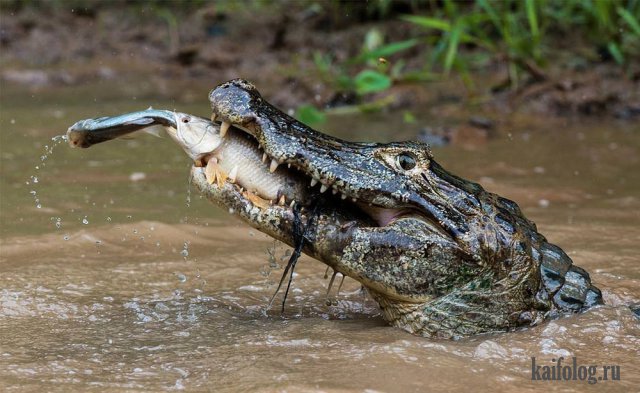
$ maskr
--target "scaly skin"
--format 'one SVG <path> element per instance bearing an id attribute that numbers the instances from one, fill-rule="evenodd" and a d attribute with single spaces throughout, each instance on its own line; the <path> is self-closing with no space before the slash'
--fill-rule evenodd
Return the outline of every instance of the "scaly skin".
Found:
<path id="1" fill-rule="evenodd" d="M 320 206 L 316 222 L 309 232 L 305 252 L 336 270 L 361 282 L 382 308 L 384 318 L 393 325 L 422 336 L 454 338 L 533 325 L 549 317 L 565 312 L 577 312 L 602 302 L 601 292 L 592 285 L 588 273 L 573 264 L 566 254 L 539 234 L 534 223 L 524 217 L 516 203 L 486 191 L 479 185 L 452 175 L 435 162 L 427 146 L 416 142 L 373 144 L 347 142 L 315 131 L 278 110 L 263 99 L 253 85 L 243 80 L 234 80 L 216 87 L 210 94 L 214 117 L 251 134 L 271 158 L 337 191 L 336 196 L 314 192 Z M 286 206 L 259 207 L 247 200 L 232 184 L 221 186 L 207 183 L 202 169 L 193 167 L 192 174 L 195 185 L 211 200 L 232 210 L 255 228 L 292 245 L 292 209 Z M 416 167 L 404 170 L 399 160 L 409 155 Z M 311 200 L 298 200 L 301 205 L 308 205 Z"/>

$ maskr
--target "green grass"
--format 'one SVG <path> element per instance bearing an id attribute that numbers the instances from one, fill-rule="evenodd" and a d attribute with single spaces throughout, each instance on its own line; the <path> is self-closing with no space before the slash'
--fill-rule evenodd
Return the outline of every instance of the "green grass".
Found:
<path id="1" fill-rule="evenodd" d="M 329 55 L 321 53 L 314 54 L 316 66 L 322 79 L 337 90 L 355 92 L 359 97 L 386 90 L 397 82 L 428 81 L 447 78 L 456 73 L 469 89 L 475 88 L 472 73 L 490 64 L 503 63 L 507 71 L 507 88 L 516 89 L 528 80 L 539 81 L 548 79 L 548 65 L 556 59 L 551 57 L 560 52 L 583 59 L 582 63 L 614 61 L 625 70 L 640 58 L 640 0 L 477 0 L 464 2 L 451 0 L 434 1 L 426 0 L 411 0 L 414 13 L 397 16 L 413 28 L 413 38 L 404 41 L 385 43 L 382 34 L 374 28 L 365 37 L 362 52 L 341 64 L 335 64 Z M 409 71 L 404 69 L 403 52 L 415 46 L 426 53 L 422 69 Z M 393 3 L 388 0 L 380 0 L 367 3 L 380 17 L 391 10 Z M 342 8 L 352 11 L 353 3 L 332 2 L 329 6 L 334 14 Z M 302 116 L 303 121 L 320 122 L 323 118 Z M 393 64 L 385 60 L 389 56 L 396 57 Z"/>
<path id="2" fill-rule="evenodd" d="M 439 67 L 446 76 L 454 69 L 466 75 L 469 68 L 473 67 L 472 57 L 461 53 L 460 47 L 476 48 L 496 60 L 502 60 L 506 62 L 512 87 L 517 87 L 523 76 L 527 75 L 537 79 L 544 78 L 543 68 L 547 65 L 547 55 L 557 49 L 557 42 L 566 39 L 582 40 L 581 44 L 592 48 L 595 53 L 605 57 L 610 57 L 622 66 L 628 65 L 630 59 L 640 57 L 640 26 L 638 19 L 640 12 L 640 0 L 619 1 L 609 0 L 564 0 L 560 1 L 540 0 L 505 0 L 501 1 L 477 0 L 471 3 L 461 3 L 449 0 L 444 0 L 444 6 L 428 16 L 418 15 L 405 15 L 402 19 L 424 30 L 420 40 L 431 49 L 426 64 L 431 69 Z"/>

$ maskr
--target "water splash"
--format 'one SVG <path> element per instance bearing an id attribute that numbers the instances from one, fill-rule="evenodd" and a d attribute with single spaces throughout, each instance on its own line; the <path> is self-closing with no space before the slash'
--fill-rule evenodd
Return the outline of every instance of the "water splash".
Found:
<path id="1" fill-rule="evenodd" d="M 181 252 L 180 253 L 186 262 L 188 255 L 189 257 L 189 247 L 190 243 L 189 241 L 185 241 L 183 245 L 183 248 Z"/>
<path id="2" fill-rule="evenodd" d="M 191 190 L 192 178 L 193 177 L 189 176 L 187 186 L 186 197 L 186 201 L 185 201 L 187 209 L 188 207 L 189 209 L 191 202 Z"/>
<path id="3" fill-rule="evenodd" d="M 51 216 L 50 221 L 54 222 L 54 226 L 55 225 L 57 229 L 61 229 L 62 225 L 62 218 L 60 217 L 52 217 Z"/>
<path id="4" fill-rule="evenodd" d="M 58 135 L 51 138 L 52 144 L 44 146 L 44 153 L 40 157 L 40 163 L 34 167 L 35 173 L 29 177 L 25 184 L 34 186 L 39 183 L 38 173 L 42 167 L 46 166 L 46 162 L 51 155 L 53 154 L 54 148 L 64 142 L 67 142 L 67 138 L 66 135 Z M 36 189 L 32 188 L 29 192 L 33 199 L 35 204 L 36 208 L 41 209 L 42 205 Z M 57 221 L 56 224 L 57 227 Z"/>

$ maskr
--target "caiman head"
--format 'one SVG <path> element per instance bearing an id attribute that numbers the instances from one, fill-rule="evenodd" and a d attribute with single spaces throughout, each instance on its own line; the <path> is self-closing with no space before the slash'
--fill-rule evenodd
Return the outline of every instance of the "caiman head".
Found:
<path id="1" fill-rule="evenodd" d="M 252 182 L 249 176 L 245 185 L 207 181 L 206 168 L 193 167 L 192 174 L 195 185 L 211 200 L 233 211 L 254 227 L 290 245 L 294 244 L 295 208 L 302 205 L 302 219 L 308 221 L 313 210 L 314 221 L 306 233 L 304 252 L 339 272 L 361 282 L 382 308 L 384 318 L 395 326 L 424 336 L 459 337 L 535 324 L 548 316 L 563 311 L 578 311 L 602 302 L 600 291 L 592 285 L 587 272 L 573 265 L 569 257 L 537 232 L 535 224 L 524 217 L 516 203 L 485 191 L 481 186 L 450 174 L 434 160 L 428 146 L 414 142 L 379 144 L 347 142 L 315 131 L 277 109 L 264 100 L 253 85 L 243 80 L 233 80 L 217 87 L 209 93 L 214 119 L 222 123 L 221 129 L 245 134 L 251 151 L 262 152 L 262 166 L 291 180 L 283 203 L 260 203 L 260 196 L 243 190 Z"/>
<path id="2" fill-rule="evenodd" d="M 481 186 L 450 174 L 437 163 L 426 145 L 414 142 L 380 144 L 347 142 L 315 131 L 275 108 L 263 99 L 254 86 L 244 80 L 234 80 L 216 87 L 210 94 L 214 121 L 168 111 L 150 116 L 146 111 L 120 116 L 141 128 L 150 124 L 162 124 L 193 160 L 192 181 L 207 198 L 229 210 L 257 229 L 292 246 L 304 244 L 303 252 L 343 274 L 360 282 L 380 305 L 385 319 L 395 326 L 423 336 L 454 338 L 533 325 L 562 312 L 577 312 L 602 302 L 601 292 L 592 285 L 588 274 L 580 268 L 558 247 L 548 243 L 537 231 L 535 224 L 524 217 L 516 203 L 485 191 Z M 86 130 L 101 141 L 110 137 L 97 132 L 102 126 L 115 135 L 108 118 L 78 122 L 68 132 L 70 143 L 85 147 Z M 302 244 L 299 237 L 301 221 L 305 225 Z"/>

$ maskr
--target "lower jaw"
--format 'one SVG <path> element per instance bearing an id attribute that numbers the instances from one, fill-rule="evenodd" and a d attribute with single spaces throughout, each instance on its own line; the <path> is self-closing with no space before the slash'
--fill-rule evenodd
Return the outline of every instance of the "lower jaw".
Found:
<path id="1" fill-rule="evenodd" d="M 206 168 L 203 167 L 193 166 L 191 170 L 191 180 L 202 193 L 211 201 L 235 211 L 251 210 L 258 209 L 262 211 L 270 211 L 283 213 L 291 210 L 290 206 L 281 204 L 274 203 L 246 190 L 239 184 L 230 182 L 227 180 L 211 182 L 206 173 Z"/>

